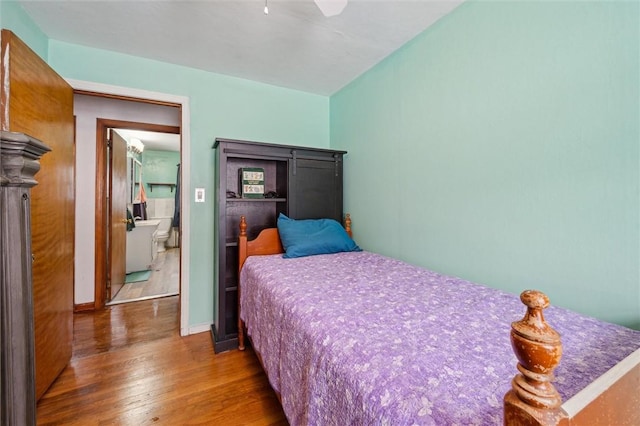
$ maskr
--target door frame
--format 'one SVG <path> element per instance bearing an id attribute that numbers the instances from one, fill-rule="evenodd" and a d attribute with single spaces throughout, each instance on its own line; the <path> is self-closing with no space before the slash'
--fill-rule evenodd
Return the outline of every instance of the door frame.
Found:
<path id="1" fill-rule="evenodd" d="M 111 228 L 111 218 L 107 213 L 110 207 L 108 202 L 111 173 L 107 173 L 108 168 L 112 161 L 111 155 L 112 151 L 108 149 L 108 129 L 121 129 L 136 130 L 166 133 L 180 134 L 180 127 L 102 118 L 98 118 L 96 130 L 96 192 L 95 197 L 96 201 L 95 224 L 95 279 L 94 284 L 95 292 L 94 309 L 101 309 L 105 306 L 107 290 L 108 272 L 112 251 L 107 249 L 108 234 Z"/>
<path id="2" fill-rule="evenodd" d="M 189 173 L 190 167 L 190 106 L 188 97 L 144 90 L 71 79 L 66 79 L 75 92 L 119 99 L 142 101 L 158 104 L 179 105 L 181 109 L 181 123 L 180 127 L 181 133 L 181 189 L 181 234 L 180 281 L 181 285 L 180 292 L 180 334 L 184 336 L 209 330 L 208 325 L 189 327 L 189 297 L 190 271 L 189 267 L 190 251 L 190 177 Z M 101 155 L 98 151 L 96 157 Z"/>

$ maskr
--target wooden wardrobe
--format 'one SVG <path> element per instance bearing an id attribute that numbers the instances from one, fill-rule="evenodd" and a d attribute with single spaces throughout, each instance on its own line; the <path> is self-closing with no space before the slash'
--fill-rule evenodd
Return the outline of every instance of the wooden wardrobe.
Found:
<path id="1" fill-rule="evenodd" d="M 35 389 L 36 399 L 40 398 L 71 359 L 73 330 L 74 240 L 75 214 L 75 163 L 73 97 L 73 90 L 67 82 L 50 68 L 47 64 L 11 31 L 2 30 L 0 37 L 1 52 L 0 117 L 0 130 L 23 133 L 41 141 L 52 150 L 42 158 L 37 179 L 39 183 L 31 191 L 31 218 L 33 265 L 33 300 L 35 335 Z"/>
<path id="2" fill-rule="evenodd" d="M 31 188 L 38 183 L 34 178 L 39 169 L 39 158 L 50 150 L 39 141 L 24 134 L 8 132 L 0 130 L 0 251 L 1 255 L 0 266 L 0 362 L 0 424 L 10 426 L 32 425 L 36 423 L 34 342 L 31 227 Z"/>

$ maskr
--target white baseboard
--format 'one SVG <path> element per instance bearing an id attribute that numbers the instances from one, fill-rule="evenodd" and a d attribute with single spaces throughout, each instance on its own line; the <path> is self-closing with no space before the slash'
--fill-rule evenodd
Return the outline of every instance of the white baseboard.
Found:
<path id="1" fill-rule="evenodd" d="M 211 330 L 211 324 L 209 323 L 204 323 L 202 324 L 198 324 L 189 326 L 188 329 L 188 335 L 196 334 L 204 332 L 210 332 Z"/>

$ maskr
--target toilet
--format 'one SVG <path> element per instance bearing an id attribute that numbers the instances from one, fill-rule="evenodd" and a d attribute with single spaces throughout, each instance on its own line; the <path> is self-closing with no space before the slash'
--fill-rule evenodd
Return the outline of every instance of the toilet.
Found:
<path id="1" fill-rule="evenodd" d="M 175 200 L 171 198 L 159 198 L 155 199 L 147 199 L 150 218 L 155 219 L 160 221 L 157 229 L 154 235 L 154 244 L 156 247 L 157 252 L 165 252 L 167 247 L 174 247 L 172 236 L 175 232 L 172 228 L 172 224 L 174 213 L 174 206 Z"/>
<path id="2" fill-rule="evenodd" d="M 167 249 L 165 245 L 170 236 L 171 230 L 172 217 L 157 218 L 161 221 L 154 235 L 154 241 L 157 247 L 157 252 L 163 252 Z"/>

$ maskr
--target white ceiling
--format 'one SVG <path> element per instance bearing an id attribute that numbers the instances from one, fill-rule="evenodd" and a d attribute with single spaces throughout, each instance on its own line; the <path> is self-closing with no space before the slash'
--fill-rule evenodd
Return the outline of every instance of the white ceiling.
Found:
<path id="1" fill-rule="evenodd" d="M 180 150 L 180 134 L 163 133 L 125 129 L 115 129 L 128 143 L 132 138 L 136 138 L 142 141 L 146 150 L 176 151 Z"/>
<path id="2" fill-rule="evenodd" d="M 269 14 L 263 14 L 264 0 L 164 0 L 160 1 L 114 0 L 61 1 L 57 0 L 20 0 L 22 7 L 48 37 L 56 40 L 123 53 L 322 95 L 331 95 L 363 73 L 459 5 L 464 0 L 351 0 L 340 15 L 326 18 L 312 0 L 268 0 Z"/>

